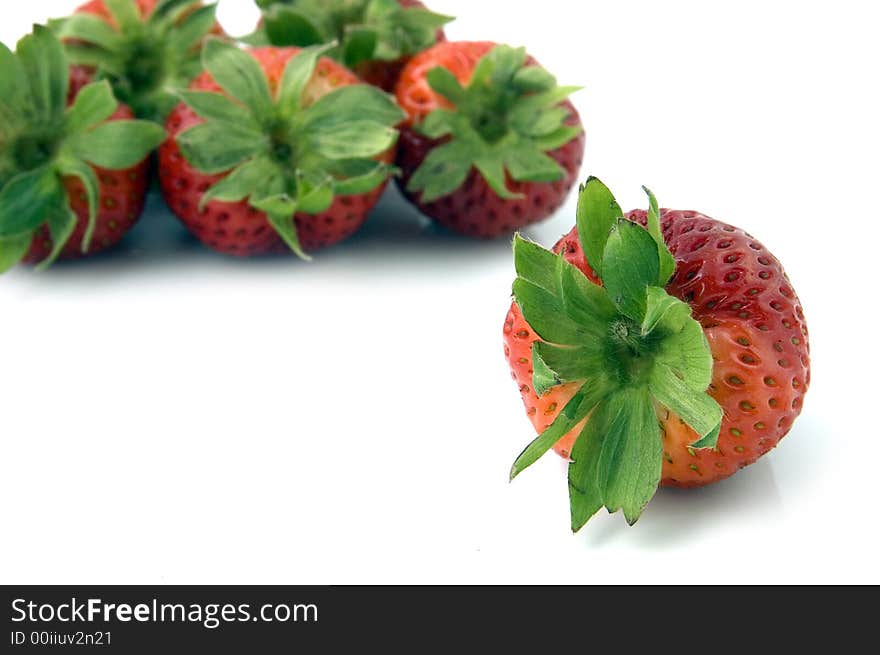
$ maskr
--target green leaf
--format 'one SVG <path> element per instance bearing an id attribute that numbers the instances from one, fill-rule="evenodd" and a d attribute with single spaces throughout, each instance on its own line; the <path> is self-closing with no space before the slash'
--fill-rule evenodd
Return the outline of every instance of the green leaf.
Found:
<path id="1" fill-rule="evenodd" d="M 261 156 L 250 160 L 240 165 L 210 188 L 203 196 L 200 202 L 200 209 L 204 208 L 208 203 L 214 200 L 225 202 L 238 202 L 254 194 L 261 195 L 265 189 L 276 187 L 280 181 L 283 188 L 283 175 L 278 166 L 267 157 Z"/>
<path id="2" fill-rule="evenodd" d="M 165 20 L 177 22 L 183 13 L 194 10 L 201 4 L 200 0 L 159 0 L 149 18 L 151 20 Z"/>
<path id="3" fill-rule="evenodd" d="M 108 82 L 104 80 L 86 85 L 77 95 L 73 105 L 67 110 L 65 120 L 65 132 L 69 135 L 83 132 L 109 119 L 117 111 L 118 103 Z"/>
<path id="4" fill-rule="evenodd" d="M 551 73 L 538 66 L 528 66 L 517 71 L 513 78 L 513 85 L 520 91 L 526 93 L 536 93 L 549 91 L 558 85 L 556 79 Z"/>
<path id="5" fill-rule="evenodd" d="M 256 155 L 266 152 L 269 146 L 267 137 L 261 135 L 250 130 L 225 123 L 211 122 L 195 126 L 177 135 L 176 139 L 186 160 L 201 173 L 215 174 L 227 171 Z"/>
<path id="6" fill-rule="evenodd" d="M 490 187 L 498 197 L 504 200 L 518 200 L 524 197 L 522 193 L 513 192 L 508 189 L 506 175 L 503 160 L 496 154 L 486 154 L 478 157 L 473 162 L 474 166 L 479 172 Z"/>
<path id="7" fill-rule="evenodd" d="M 545 109 L 535 116 L 526 124 L 520 127 L 521 134 L 528 137 L 538 138 L 557 133 L 560 128 L 563 127 L 570 114 L 569 110 L 564 107 L 557 107 L 549 109 Z"/>
<path id="8" fill-rule="evenodd" d="M 435 67 L 428 71 L 426 78 L 430 87 L 437 93 L 444 97 L 455 105 L 462 103 L 466 97 L 466 92 L 454 74 L 444 67 Z"/>
<path id="9" fill-rule="evenodd" d="M 655 361 L 664 364 L 673 370 L 679 378 L 695 391 L 700 392 L 704 391 L 712 381 L 713 361 L 711 352 L 704 332 L 700 324 L 690 317 L 684 324 L 680 331 L 669 335 L 662 339 L 657 346 Z"/>
<path id="10" fill-rule="evenodd" d="M 198 115 L 206 120 L 229 124 L 238 128 L 253 132 L 257 139 L 263 130 L 248 108 L 219 93 L 196 91 L 183 91 L 179 93 L 183 102 Z"/>
<path id="11" fill-rule="evenodd" d="M 78 218 L 74 211 L 67 205 L 63 204 L 50 211 L 47 217 L 47 223 L 53 245 L 52 250 L 47 258 L 42 261 L 37 267 L 37 271 L 44 271 L 56 260 L 71 237 L 77 225 Z"/>
<path id="12" fill-rule="evenodd" d="M 287 6 L 280 5 L 272 8 L 270 12 L 264 14 L 265 32 L 271 44 L 278 46 L 298 46 L 302 47 L 320 44 L 326 42 L 319 29 L 304 15 Z"/>
<path id="13" fill-rule="evenodd" d="M 11 237 L 0 237 L 0 274 L 5 273 L 21 261 L 27 253 L 33 240 L 33 236 L 30 232 L 22 235 Z"/>
<path id="14" fill-rule="evenodd" d="M 612 319 L 617 316 L 617 309 L 604 289 L 588 280 L 579 269 L 566 262 L 560 257 L 563 263 L 560 272 L 560 281 L 564 306 L 567 314 L 583 325 L 592 327 L 587 334 L 589 339 L 600 339 Z"/>
<path id="15" fill-rule="evenodd" d="M 373 59 L 376 49 L 378 41 L 378 35 L 375 30 L 369 27 L 356 25 L 346 27 L 343 43 L 343 52 L 342 59 L 346 66 L 353 69 L 362 63 Z"/>
<path id="16" fill-rule="evenodd" d="M 30 236 L 37 227 L 44 223 L 50 210 L 62 202 L 66 195 L 52 166 L 45 166 L 38 169 L 20 174 L 14 178 L 0 190 L 0 239 L 7 239 L 24 235 Z"/>
<path id="17" fill-rule="evenodd" d="M 347 178 L 335 180 L 334 189 L 336 195 L 361 195 L 373 191 L 387 180 L 397 170 L 385 164 L 376 163 L 368 172 Z"/>
<path id="18" fill-rule="evenodd" d="M 326 125 L 322 123 L 313 124 L 308 136 L 310 148 L 324 158 L 331 159 L 371 158 L 379 155 L 390 149 L 397 142 L 398 130 L 370 121 L 356 120 L 342 124 Z"/>
<path id="19" fill-rule="evenodd" d="M 61 157 L 58 162 L 58 171 L 64 176 L 76 177 L 82 184 L 85 190 L 89 209 L 89 216 L 87 225 L 81 245 L 82 253 L 87 251 L 91 243 L 96 225 L 99 202 L 99 182 L 95 171 L 84 161 L 71 157 Z M 62 210 L 62 220 L 66 221 L 67 212 Z"/>
<path id="20" fill-rule="evenodd" d="M 708 394 L 694 390 L 693 386 L 684 381 L 668 366 L 661 362 L 655 362 L 649 382 L 650 392 L 659 403 L 675 413 L 701 437 L 710 437 L 709 441 L 714 448 L 723 414 L 717 402 Z"/>
<path id="21" fill-rule="evenodd" d="M 69 39 L 96 46 L 111 52 L 120 52 L 125 45 L 125 41 L 121 34 L 110 25 L 107 21 L 92 14 L 76 13 L 61 21 L 57 32 L 59 39 Z"/>
<path id="22" fill-rule="evenodd" d="M 454 140 L 431 150 L 422 164 L 408 181 L 407 189 L 411 192 L 421 192 L 421 202 L 429 203 L 450 194 L 462 185 L 472 170 L 471 155 L 468 145 L 459 141 Z"/>
<path id="23" fill-rule="evenodd" d="M 271 225 L 295 254 L 303 260 L 310 261 L 311 257 L 305 253 L 301 246 L 295 224 L 294 213 L 284 213 L 272 214 L 267 212 L 267 217 Z"/>
<path id="24" fill-rule="evenodd" d="M 659 287 L 649 287 L 647 291 L 645 316 L 642 325 L 642 332 L 644 336 L 659 330 L 666 334 L 675 334 L 680 332 L 691 316 L 691 309 L 687 304 L 670 295 L 663 289 Z"/>
<path id="25" fill-rule="evenodd" d="M 623 217 L 623 212 L 610 191 L 601 181 L 594 177 L 590 177 L 581 189 L 577 209 L 577 228 L 579 239 L 585 254 L 586 258 L 592 269 L 602 276 L 602 262 L 605 251 L 606 243 L 613 229 Z"/>
<path id="26" fill-rule="evenodd" d="M 658 418 L 655 412 L 650 394 L 643 388 L 626 388 L 615 393 L 607 401 L 603 440 L 597 467 L 597 485 L 602 495 L 603 503 L 610 513 L 622 508 L 628 524 L 634 524 L 656 491 L 662 475 L 662 441 Z"/>
<path id="27" fill-rule="evenodd" d="M 579 345 L 585 340 L 587 330 L 584 326 L 567 316 L 561 299 L 552 293 L 522 278 L 518 278 L 514 283 L 513 287 L 514 297 L 528 323 L 539 337 L 545 341 L 566 345 Z"/>
<path id="28" fill-rule="evenodd" d="M 28 113 L 29 99 L 29 85 L 23 68 L 17 57 L 0 41 L 0 140 L 13 134 L 24 121 L 24 115 Z"/>
<path id="29" fill-rule="evenodd" d="M 298 211 L 303 214 L 314 215 L 327 211 L 332 204 L 334 196 L 333 178 L 325 175 L 315 174 L 317 175 L 304 175 L 298 181 Z"/>
<path id="30" fill-rule="evenodd" d="M 180 53 L 186 52 L 198 46 L 210 33 L 216 22 L 216 4 L 211 4 L 196 9 L 182 19 L 168 35 L 168 45 L 172 51 Z"/>
<path id="31" fill-rule="evenodd" d="M 568 126 L 566 125 L 561 127 L 549 134 L 532 138 L 534 145 L 546 152 L 558 149 L 578 137 L 583 133 L 583 129 L 578 126 Z"/>
<path id="32" fill-rule="evenodd" d="M 535 342 L 532 349 L 533 359 L 533 388 L 540 397 L 555 386 L 586 380 L 604 369 L 604 351 L 601 343 L 594 340 L 588 340 L 579 346 L 561 346 L 544 342 Z"/>
<path id="33" fill-rule="evenodd" d="M 515 180 L 522 182 L 548 183 L 563 179 L 565 175 L 564 169 L 553 159 L 539 149 L 524 142 L 522 147 L 510 150 L 506 154 L 504 162 L 511 177 Z"/>
<path id="34" fill-rule="evenodd" d="M 278 92 L 278 103 L 283 117 L 288 118 L 301 109 L 304 89 L 313 76 L 318 60 L 333 44 L 315 46 L 303 49 L 287 63 Z"/>
<path id="35" fill-rule="evenodd" d="M 713 449 L 717 447 L 718 439 L 720 435 L 721 423 L 719 422 L 715 429 L 714 429 L 707 434 L 690 445 L 691 448 L 698 449 Z"/>
<path id="36" fill-rule="evenodd" d="M 454 112 L 441 109 L 438 109 L 429 114 L 423 122 L 418 127 L 418 131 L 423 135 L 429 138 L 436 140 L 453 133 L 459 130 L 458 124 L 460 120 L 460 116 Z"/>
<path id="37" fill-rule="evenodd" d="M 588 383 L 579 390 L 559 413 L 551 425 L 538 436 L 518 457 L 511 468 L 510 479 L 512 480 L 542 457 L 560 440 L 588 416 L 607 394 L 608 390 L 599 384 L 592 385 Z"/>
<path id="38" fill-rule="evenodd" d="M 321 97 L 304 112 L 302 120 L 306 129 L 317 124 L 326 125 L 345 123 L 355 118 L 359 120 L 369 121 L 384 125 L 393 126 L 401 122 L 406 116 L 391 96 L 369 85 L 357 84 L 338 88 Z"/>
<path id="39" fill-rule="evenodd" d="M 527 320 L 538 333 L 543 334 L 531 321 L 541 324 L 554 321 L 558 318 L 565 320 L 565 339 L 574 339 L 576 334 L 582 341 L 563 341 L 547 337 L 548 341 L 578 345 L 583 343 L 598 344 L 607 334 L 609 321 L 617 315 L 616 309 L 607 296 L 604 290 L 591 282 L 575 267 L 567 262 L 561 255 L 556 255 L 516 235 L 514 241 L 514 261 L 519 278 L 516 284 L 528 295 L 518 303 L 521 307 L 531 299 L 537 300 L 542 305 L 529 308 L 530 316 Z M 556 312 L 560 315 L 537 316 L 542 312 Z M 534 289 L 543 290 L 545 294 L 540 294 Z M 521 284 L 526 283 L 534 288 Z"/>
<path id="40" fill-rule="evenodd" d="M 123 32 L 131 32 L 138 31 L 142 24 L 142 20 L 140 12 L 134 0 L 104 0 L 105 5 L 115 21 L 120 27 Z"/>
<path id="41" fill-rule="evenodd" d="M 125 61 L 121 55 L 98 48 L 77 43 L 66 43 L 65 48 L 69 63 L 73 65 L 89 66 L 100 70 L 102 74 L 122 78 L 125 74 Z"/>
<path id="42" fill-rule="evenodd" d="M 568 480 L 571 526 L 573 532 L 578 532 L 603 505 L 603 495 L 598 483 L 598 468 L 602 447 L 606 422 L 606 408 L 600 404 L 585 425 L 570 452 L 571 461 L 568 471 Z"/>
<path id="43" fill-rule="evenodd" d="M 645 316 L 647 297 L 647 288 L 655 283 L 659 274 L 659 255 L 656 244 L 649 234 L 639 226 L 623 219 L 611 233 L 606 243 L 603 259 L 603 282 L 611 298 L 623 314 L 641 323 Z"/>
<path id="44" fill-rule="evenodd" d="M 0 102 L 6 103 L 10 106 L 17 107 L 20 99 L 29 92 L 28 82 L 23 67 L 12 51 L 0 41 Z M 13 98 L 19 99 L 13 102 Z"/>
<path id="45" fill-rule="evenodd" d="M 203 63 L 205 68 L 219 85 L 230 95 L 250 108 L 257 120 L 264 120 L 271 116 L 273 103 L 267 80 L 259 64 L 251 55 L 231 44 L 216 38 L 210 38 L 206 42 L 203 52 Z"/>
<path id="46" fill-rule="evenodd" d="M 560 295 L 562 291 L 557 272 L 560 257 L 537 244 L 524 238 L 518 233 L 514 236 L 513 247 L 515 268 L 517 275 L 527 281 L 556 295 Z"/>
<path id="47" fill-rule="evenodd" d="M 647 230 L 657 244 L 660 258 L 660 268 L 657 282 L 658 286 L 664 286 L 668 283 L 675 271 L 676 265 L 675 260 L 665 243 L 662 233 L 660 221 L 660 211 L 656 196 L 646 187 L 642 187 L 649 198 L 649 206 L 647 226 Z"/>
<path id="48" fill-rule="evenodd" d="M 268 192 L 260 197 L 252 196 L 250 200 L 250 204 L 257 209 L 268 214 L 293 216 L 298 209 L 296 201 L 293 196 L 282 190 L 279 190 L 274 193 Z"/>
<path id="49" fill-rule="evenodd" d="M 17 55 L 30 87 L 32 103 L 36 114 L 36 121 L 48 125 L 60 123 L 66 106 L 69 80 L 68 64 L 63 48 L 55 35 L 47 27 L 35 25 L 32 34 L 21 39 L 17 45 Z"/>
<path id="50" fill-rule="evenodd" d="M 395 0 L 367 0 L 363 23 L 378 33 L 378 41 L 373 58 L 382 61 L 393 61 L 407 57 L 426 49 L 435 43 L 438 30 L 451 21 L 451 17 L 440 15 L 419 7 L 403 7 Z"/>
<path id="51" fill-rule="evenodd" d="M 70 146 L 77 156 L 99 167 L 111 170 L 123 170 L 133 167 L 141 162 L 164 141 L 166 131 L 158 125 L 148 121 L 122 120 L 103 123 L 91 131 L 80 134 L 71 139 Z"/>

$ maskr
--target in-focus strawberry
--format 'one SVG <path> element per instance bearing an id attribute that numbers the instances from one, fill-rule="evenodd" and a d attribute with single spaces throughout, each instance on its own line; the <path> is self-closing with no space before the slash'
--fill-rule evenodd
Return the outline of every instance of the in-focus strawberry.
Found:
<path id="1" fill-rule="evenodd" d="M 802 307 L 779 261 L 748 233 L 693 211 L 660 210 L 649 191 L 650 210 L 623 213 L 606 186 L 592 177 L 581 191 L 576 227 L 554 247 L 555 255 L 517 236 L 514 247 L 518 277 L 514 285 L 515 301 L 504 324 L 505 353 L 531 419 L 540 436 L 518 457 L 510 475 L 515 476 L 552 448 L 570 460 L 569 479 L 572 526 L 577 531 L 602 505 L 612 512 L 622 509 L 630 524 L 637 519 L 659 484 L 695 488 L 724 479 L 768 452 L 790 431 L 810 382 L 809 342 Z"/>
<path id="2" fill-rule="evenodd" d="M 229 255 L 242 256 L 293 250 L 298 256 L 336 243 L 355 233 L 380 196 L 393 169 L 390 165 L 403 114 L 390 96 L 362 82 L 352 72 L 322 54 L 326 46 L 305 48 L 257 48 L 248 52 L 212 38 L 204 50 L 205 71 L 182 96 L 184 102 L 174 109 L 167 122 L 169 137 L 160 149 L 160 179 L 165 200 L 187 227 L 209 247 Z"/>
<path id="3" fill-rule="evenodd" d="M 147 156 L 163 140 L 164 132 L 157 124 L 131 119 L 131 111 L 117 102 L 107 81 L 86 85 L 69 104 L 69 67 L 61 44 L 48 28 L 36 26 L 33 33 L 18 42 L 15 54 L 0 42 L 0 274 L 22 260 L 47 266 L 58 257 L 75 257 L 92 254 L 117 243 L 141 215 L 147 186 Z"/>
<path id="4" fill-rule="evenodd" d="M 448 42 L 437 45 L 413 58 L 404 70 L 396 88 L 397 101 L 409 116 L 401 134 L 398 162 L 402 170 L 402 186 L 406 195 L 426 216 L 463 235 L 482 238 L 498 237 L 547 218 L 562 204 L 575 182 L 584 154 L 584 134 L 577 111 L 567 99 L 575 87 L 558 87 L 555 78 L 526 54 L 525 50 L 486 42 Z"/>
<path id="5" fill-rule="evenodd" d="M 334 42 L 338 44 L 326 53 L 354 71 L 367 82 L 388 92 L 392 91 L 402 69 L 412 56 L 446 39 L 442 28 L 453 18 L 430 12 L 420 0 L 257 0 L 263 16 L 257 31 L 246 40 L 254 45 L 266 45 L 306 47 Z"/>
<path id="6" fill-rule="evenodd" d="M 223 34 L 215 18 L 216 4 L 204 5 L 198 0 L 91 0 L 77 9 L 72 16 L 53 21 L 52 26 L 64 42 L 71 64 L 71 91 L 74 95 L 82 86 L 92 81 L 104 79 L 110 81 L 117 98 L 132 108 L 138 117 L 162 122 L 178 100 L 174 93 L 176 89 L 184 88 L 201 72 L 200 49 L 208 33 Z"/>

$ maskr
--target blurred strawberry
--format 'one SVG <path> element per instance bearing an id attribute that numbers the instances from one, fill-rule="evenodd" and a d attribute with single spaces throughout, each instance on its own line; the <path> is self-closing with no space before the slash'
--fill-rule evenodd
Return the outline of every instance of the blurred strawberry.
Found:
<path id="1" fill-rule="evenodd" d="M 409 199 L 428 217 L 458 233 L 477 238 L 498 238 L 548 217 L 562 204 L 575 183 L 584 153 L 584 132 L 577 112 L 567 98 L 576 88 L 557 86 L 556 80 L 522 50 L 486 42 L 449 42 L 436 45 L 413 58 L 404 70 L 396 88 L 397 101 L 409 116 L 402 131 L 398 162 L 402 170 L 401 186 Z"/>
<path id="2" fill-rule="evenodd" d="M 364 83 L 347 68 L 321 55 L 327 47 L 295 48 L 258 48 L 246 52 L 217 40 L 210 40 L 204 51 L 205 71 L 182 96 L 183 101 L 168 118 L 169 139 L 160 149 L 160 179 L 166 202 L 188 228 L 207 246 L 229 255 L 242 256 L 291 251 L 306 259 L 306 253 L 335 244 L 353 234 L 363 223 L 390 178 L 397 125 L 404 116 L 390 96 Z"/>
<path id="3" fill-rule="evenodd" d="M 77 9 L 72 16 L 52 21 L 52 26 L 64 42 L 71 63 L 71 93 L 75 94 L 82 86 L 94 80 L 108 79 L 117 97 L 132 108 L 138 117 L 162 122 L 177 100 L 173 90 L 186 87 L 201 71 L 200 50 L 207 34 L 223 34 L 215 18 L 216 4 L 204 5 L 198 0 L 91 0 Z"/>
<path id="4" fill-rule="evenodd" d="M 49 29 L 38 26 L 18 43 L 15 55 L 0 43 L 0 272 L 4 272 L 21 260 L 46 266 L 59 257 L 69 258 L 93 254 L 117 243 L 134 224 L 142 212 L 147 184 L 147 156 L 163 140 L 163 130 L 153 123 L 131 120 L 131 110 L 118 103 L 106 81 L 93 83 L 81 89 L 69 105 L 69 69 L 61 44 Z"/>

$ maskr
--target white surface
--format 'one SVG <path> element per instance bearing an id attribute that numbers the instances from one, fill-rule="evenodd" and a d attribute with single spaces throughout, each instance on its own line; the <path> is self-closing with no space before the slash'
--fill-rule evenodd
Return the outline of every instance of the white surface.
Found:
<path id="1" fill-rule="evenodd" d="M 510 463 L 533 435 L 502 355 L 501 333 L 513 272 L 507 243 L 475 243 L 435 231 L 392 196 L 359 236 L 307 265 L 291 260 L 234 261 L 199 248 L 153 197 L 150 212 L 117 254 L 39 274 L 19 269 L 0 281 L 0 343 L 2 419 L 0 582 L 27 583 L 879 582 L 876 468 L 878 429 L 868 410 L 877 403 L 868 386 L 877 380 L 877 302 L 867 283 L 877 273 L 878 175 L 877 6 L 868 2 L 738 2 L 735 8 L 704 2 L 529 2 L 433 0 L 433 8 L 460 15 L 449 35 L 523 43 L 564 82 L 586 86 L 576 99 L 589 132 L 585 171 L 604 178 L 626 208 L 646 204 L 639 185 L 649 183 L 665 206 L 698 209 L 750 230 L 783 260 L 804 305 L 812 336 L 814 383 L 792 433 L 773 454 L 725 483 L 697 492 L 661 491 L 634 529 L 619 516 L 598 515 L 578 537 L 569 533 L 564 465 L 549 456 L 511 485 L 505 481 Z M 75 1 L 3 3 L 0 36 L 10 46 L 36 20 L 67 12 Z M 250 0 L 222 0 L 221 17 L 232 32 L 247 32 L 255 15 Z M 573 223 L 574 198 L 564 211 L 529 234 L 549 245 Z"/>

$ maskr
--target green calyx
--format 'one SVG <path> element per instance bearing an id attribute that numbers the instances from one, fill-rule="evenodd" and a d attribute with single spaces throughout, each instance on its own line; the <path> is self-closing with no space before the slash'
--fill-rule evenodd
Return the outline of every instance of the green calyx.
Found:
<path id="1" fill-rule="evenodd" d="M 109 81 L 118 99 L 130 106 L 138 117 L 162 122 L 177 102 L 174 89 L 184 88 L 201 72 L 200 46 L 215 24 L 216 4 L 204 6 L 199 0 L 160 0 L 150 16 L 142 17 L 135 0 L 103 0 L 116 25 L 112 26 L 103 19 L 92 14 L 80 13 L 52 22 L 53 28 L 63 40 L 71 63 L 95 68 L 97 78 Z"/>
<path id="2" fill-rule="evenodd" d="M 164 140 L 164 130 L 157 125 L 143 121 L 107 121 L 119 106 L 107 82 L 97 82 L 82 88 L 71 107 L 66 106 L 69 82 L 69 68 L 62 46 L 49 29 L 36 25 L 33 32 L 18 42 L 15 54 L 0 42 L 0 273 L 7 271 L 25 256 L 38 228 L 47 225 L 54 248 L 41 267 L 51 264 L 69 240 L 78 219 L 69 205 L 63 177 L 76 177 L 84 186 L 90 210 L 88 226 L 81 245 L 84 252 L 88 250 L 97 218 L 99 182 L 93 166 L 122 171 L 137 164 Z"/>
<path id="3" fill-rule="evenodd" d="M 351 68 L 368 61 L 394 61 L 410 56 L 431 46 L 436 42 L 437 31 L 454 19 L 416 7 L 404 7 L 396 0 L 256 0 L 263 13 L 263 23 L 256 33 L 246 40 L 253 45 L 295 46 L 304 47 L 336 42 L 326 54 Z"/>
<path id="4" fill-rule="evenodd" d="M 690 307 L 665 291 L 676 265 L 661 236 L 659 208 L 653 195 L 646 188 L 650 201 L 647 230 L 627 220 L 608 188 L 593 177 L 580 190 L 577 221 L 579 238 L 590 266 L 601 276 L 603 286 L 596 285 L 560 255 L 556 255 L 518 236 L 513 243 L 517 276 L 513 289 L 515 300 L 532 329 L 544 341 L 533 344 L 533 387 L 540 396 L 560 385 L 576 384 L 579 388 L 554 421 L 517 459 L 510 474 L 512 479 L 551 449 L 556 442 L 588 418 L 571 452 L 569 483 L 572 529 L 577 532 L 603 505 L 612 513 L 622 509 L 627 521 L 633 525 L 655 492 L 661 479 L 663 455 L 659 414 L 672 411 L 698 433 L 694 448 L 715 448 L 723 411 L 707 391 L 712 378 L 713 360 L 703 329 L 691 314 Z"/>
<path id="5" fill-rule="evenodd" d="M 578 87 L 559 87 L 554 77 L 542 68 L 528 65 L 526 49 L 501 45 L 495 47 L 479 61 L 466 88 L 446 68 L 438 67 L 429 72 L 428 81 L 433 90 L 451 102 L 455 109 L 435 109 L 418 128 L 427 138 L 448 140 L 443 144 L 433 149 L 408 183 L 409 192 L 420 192 L 422 202 L 432 202 L 457 190 L 466 180 L 472 169 L 476 169 L 501 199 L 517 199 L 522 197 L 508 189 L 506 176 L 518 182 L 553 182 L 565 178 L 565 171 L 548 153 L 566 144 L 581 134 L 583 128 L 566 124 L 571 114 L 561 103 Z"/>
<path id="6" fill-rule="evenodd" d="M 364 83 L 337 88 L 311 103 L 307 89 L 319 59 L 328 46 L 305 48 L 288 62 L 275 97 L 271 96 L 269 84 L 257 61 L 246 52 L 220 40 L 209 39 L 204 50 L 204 66 L 228 95 L 194 91 L 181 92 L 181 98 L 204 122 L 176 136 L 185 159 L 201 173 L 228 174 L 203 195 L 202 206 L 211 201 L 237 202 L 247 199 L 251 206 L 266 214 L 271 225 L 298 256 L 308 259 L 300 245 L 294 220 L 296 213 L 317 214 L 328 210 L 336 195 L 358 195 L 370 192 L 383 183 L 395 169 L 376 159 L 395 145 L 398 135 L 395 127 L 405 116 L 390 96 Z"/>

